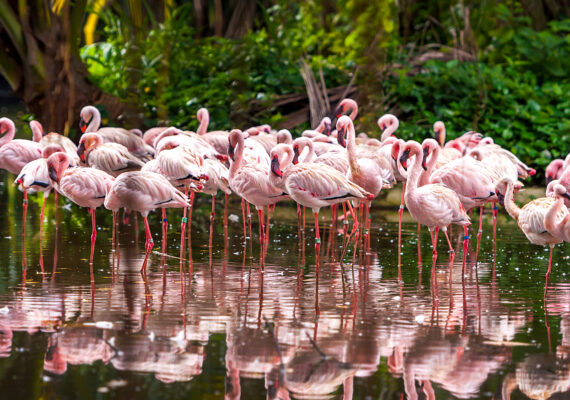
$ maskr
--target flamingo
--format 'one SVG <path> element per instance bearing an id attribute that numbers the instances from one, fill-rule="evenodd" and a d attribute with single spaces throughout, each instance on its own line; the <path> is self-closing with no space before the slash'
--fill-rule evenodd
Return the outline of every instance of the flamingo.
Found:
<path id="1" fill-rule="evenodd" d="M 347 98 L 341 101 L 335 110 L 335 114 L 338 120 L 346 112 L 350 111 L 349 118 L 354 121 L 358 114 L 358 104 L 353 99 Z"/>
<path id="2" fill-rule="evenodd" d="M 77 146 L 72 140 L 65 136 L 55 132 L 51 132 L 46 135 L 40 122 L 32 119 L 29 124 L 33 134 L 33 141 L 39 143 L 42 148 L 43 149 L 51 145 L 59 146 L 62 150 L 68 154 L 72 166 L 76 166 L 79 165 L 79 160 L 76 153 L 77 151 Z M 44 153 L 43 157 L 47 158 Z"/>
<path id="3" fill-rule="evenodd" d="M 556 197 L 554 189 L 556 185 L 560 185 L 564 187 L 568 191 L 570 191 L 570 170 L 567 170 L 561 175 L 560 179 L 554 180 L 549 183 L 546 190 L 546 197 Z M 570 197 L 566 194 L 561 196 L 565 197 L 564 198 L 564 203 L 566 207 L 570 207 Z"/>
<path id="4" fill-rule="evenodd" d="M 140 212 L 144 219 L 146 239 L 145 246 L 147 257 L 154 245 L 147 218 L 149 212 L 157 208 L 186 208 L 190 206 L 187 199 L 180 191 L 176 190 L 164 176 L 153 172 L 143 171 L 133 171 L 122 174 L 116 178 L 109 190 L 104 203 L 105 207 L 115 213 L 121 208 L 125 207 Z M 143 268 L 147 264 L 143 263 Z"/>
<path id="5" fill-rule="evenodd" d="M 224 192 L 226 201 L 227 203 L 227 196 L 231 194 L 231 190 L 229 186 L 229 169 L 219 161 L 215 159 L 206 159 L 204 162 L 204 166 L 208 179 L 204 185 L 202 192 L 212 196 L 212 202 L 211 219 L 213 219 L 215 215 L 215 196 L 219 189 Z"/>
<path id="6" fill-rule="evenodd" d="M 558 200 L 550 197 L 544 197 L 533 200 L 521 208 L 518 207 L 514 201 L 513 197 L 515 182 L 508 178 L 503 178 L 497 183 L 496 190 L 499 199 L 504 205 L 509 215 L 514 219 L 529 241 L 533 244 L 544 246 L 549 244 L 550 248 L 550 253 L 548 270 L 546 274 L 545 295 L 551 270 L 552 257 L 554 245 L 562 242 L 562 239 L 554 236 L 548 232 L 545 226 L 545 218 L 548 211 Z M 568 215 L 568 211 L 566 207 L 562 207 L 556 217 L 554 223 L 558 223 Z"/>
<path id="7" fill-rule="evenodd" d="M 452 190 L 440 184 L 428 184 L 418 188 L 418 183 L 422 169 L 423 157 L 422 147 L 419 143 L 412 141 L 408 141 L 402 149 L 402 154 L 399 160 L 404 169 L 407 169 L 407 162 L 410 157 L 415 156 L 415 159 L 407 180 L 407 189 L 405 195 L 405 203 L 408 210 L 414 219 L 419 223 L 428 227 L 432 238 L 433 254 L 437 256 L 437 231 L 440 229 L 444 231 L 449 247 L 451 253 L 454 253 L 447 231 L 447 226 L 453 223 L 463 226 L 470 226 L 470 220 L 457 194 Z M 436 236 L 434 237 L 433 232 L 435 228 Z"/>
<path id="8" fill-rule="evenodd" d="M 104 143 L 103 138 L 97 133 L 86 133 L 81 137 L 77 153 L 80 158 L 87 166 L 104 171 L 115 177 L 127 171 L 140 170 L 143 165 L 142 161 L 130 153 L 126 147 L 117 143 Z"/>
<path id="9" fill-rule="evenodd" d="M 169 129 L 169 127 L 153 127 L 144 132 L 143 136 L 143 140 L 147 145 L 152 147 L 155 139 L 159 135 L 167 129 Z"/>
<path id="10" fill-rule="evenodd" d="M 375 196 L 351 181 L 344 175 L 332 167 L 324 164 L 312 163 L 303 163 L 291 165 L 294 156 L 294 152 L 290 145 L 280 144 L 273 149 L 270 155 L 271 159 L 271 181 L 273 185 L 282 188 L 294 200 L 303 206 L 311 208 L 315 216 L 316 246 L 320 246 L 320 237 L 318 219 L 320 208 L 333 205 L 347 200 L 364 201 L 371 201 Z"/>
<path id="11" fill-rule="evenodd" d="M 154 149 L 150 146 L 146 144 L 142 137 L 126 129 L 113 127 L 100 128 L 101 118 L 99 110 L 92 106 L 84 106 L 80 113 L 80 121 L 79 126 L 82 133 L 87 133 L 96 132 L 102 137 L 104 142 L 112 142 L 121 144 L 127 148 L 132 154 L 146 162 L 154 156 Z"/>
<path id="12" fill-rule="evenodd" d="M 324 117 L 320 122 L 318 126 L 314 130 L 325 135 L 330 137 L 332 129 L 332 123 L 330 118 L 328 117 Z"/>
<path id="13" fill-rule="evenodd" d="M 21 191 L 30 193 L 41 192 L 44 194 L 44 199 L 40 216 L 40 223 L 43 223 L 45 207 L 46 201 L 53 187 L 48 170 L 47 158 L 56 152 L 63 152 L 62 147 L 51 145 L 44 149 L 43 153 L 43 157 L 32 161 L 25 165 L 16 179 L 14 183 L 18 185 Z"/>
<path id="14" fill-rule="evenodd" d="M 399 125 L 399 120 L 395 115 L 391 114 L 385 114 L 378 119 L 377 123 L 382 132 L 381 138 L 381 142 L 383 142 L 390 137 L 393 136 L 394 132 L 398 129 Z"/>
<path id="15" fill-rule="evenodd" d="M 305 137 L 299 137 L 292 142 L 294 157 L 292 161 L 293 164 L 297 164 L 305 149 L 308 149 L 307 154 L 303 157 L 303 162 L 311 162 L 328 165 L 346 176 L 350 169 L 347 154 L 342 147 L 338 146 L 332 151 L 327 152 L 317 156 L 314 149 L 314 142 Z"/>
<path id="16" fill-rule="evenodd" d="M 560 179 L 561 176 L 564 171 L 564 160 L 560 159 L 556 159 L 551 162 L 550 162 L 545 171 L 546 184 L 548 185 L 552 181 L 556 179 Z"/>
<path id="17" fill-rule="evenodd" d="M 113 182 L 114 178 L 105 172 L 97 169 L 84 167 L 69 168 L 70 162 L 69 158 L 66 153 L 57 152 L 51 155 L 47 160 L 48 172 L 54 186 L 57 191 L 78 205 L 89 209 L 92 217 L 91 254 L 91 263 L 93 259 L 94 246 L 97 234 L 95 218 L 95 209 L 103 204 L 106 196 Z"/>
<path id="18" fill-rule="evenodd" d="M 292 135 L 290 131 L 286 129 L 283 129 L 277 132 L 277 144 L 283 143 L 287 144 L 291 144 L 293 141 Z"/>
<path id="19" fill-rule="evenodd" d="M 42 147 L 37 143 L 32 141 L 20 139 L 13 139 L 15 135 L 16 129 L 12 120 L 5 118 L 0 118 L 0 168 L 5 169 L 14 174 L 18 175 L 26 164 L 41 157 L 42 155 Z"/>
<path id="20" fill-rule="evenodd" d="M 437 159 L 436 169 L 455 159 L 461 158 L 463 155 L 461 148 L 456 145 L 456 142 L 445 144 L 446 132 L 445 124 L 441 121 L 436 121 L 434 124 L 433 129 L 435 133 L 436 143 L 438 143 L 441 149 L 441 150 Z"/>
<path id="21" fill-rule="evenodd" d="M 264 232 L 263 221 L 263 207 L 269 205 L 290 197 L 272 184 L 269 179 L 269 166 L 262 161 L 258 162 L 250 149 L 250 157 L 243 157 L 246 151 L 245 142 L 245 134 L 239 130 L 235 129 L 230 132 L 228 154 L 232 160 L 230 165 L 229 176 L 230 188 L 247 202 L 252 204 L 257 208 L 260 224 L 260 245 L 263 253 Z"/>
<path id="22" fill-rule="evenodd" d="M 380 191 L 383 187 L 391 187 L 395 179 L 389 162 L 374 146 L 356 146 L 355 139 L 355 132 L 352 120 L 347 116 L 341 116 L 337 122 L 338 139 L 340 144 L 344 147 L 346 146 L 350 168 L 349 179 L 377 198 Z M 368 216 L 371 203 L 369 200 L 365 202 L 365 213 L 364 217 L 365 225 L 365 235 L 368 235 Z"/>
<path id="23" fill-rule="evenodd" d="M 547 231 L 553 236 L 561 239 L 566 242 L 570 242 L 570 215 L 567 210 L 568 209 L 565 203 L 570 200 L 570 194 L 567 189 L 567 188 L 560 184 L 556 184 L 553 189 L 553 194 L 556 200 L 549 208 L 544 217 L 544 225 Z M 561 220 L 559 215 L 564 215 L 564 216 Z M 566 212 L 562 211 L 566 207 Z"/>
<path id="24" fill-rule="evenodd" d="M 253 127 L 244 131 L 248 134 L 249 139 L 258 143 L 263 147 L 268 155 L 271 150 L 277 143 L 277 137 L 269 134 L 258 127 Z"/>

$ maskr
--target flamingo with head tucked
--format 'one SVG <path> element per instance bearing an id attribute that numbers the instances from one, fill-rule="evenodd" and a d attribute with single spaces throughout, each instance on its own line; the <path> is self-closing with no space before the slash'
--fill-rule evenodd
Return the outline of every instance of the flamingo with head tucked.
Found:
<path id="1" fill-rule="evenodd" d="M 434 255 L 436 255 L 437 239 L 437 230 L 442 229 L 446 236 L 451 254 L 454 253 L 447 231 L 447 227 L 452 223 L 464 226 L 470 225 L 470 220 L 457 194 L 452 190 L 440 184 L 428 184 L 418 188 L 418 183 L 422 172 L 423 152 L 421 145 L 413 141 L 408 141 L 402 149 L 402 154 L 399 161 L 406 170 L 408 159 L 413 156 L 415 159 L 407 180 L 407 189 L 405 195 L 405 200 L 406 206 L 412 217 L 421 224 L 427 226 L 431 235 Z M 434 237 L 433 232 L 435 228 L 436 236 Z"/>
<path id="2" fill-rule="evenodd" d="M 560 177 L 560 178 L 552 181 L 547 185 L 546 192 L 546 197 L 556 197 L 555 190 L 554 190 L 556 185 L 560 185 L 565 188 L 570 193 L 570 169 L 564 172 Z M 566 207 L 570 207 L 570 196 L 567 194 L 561 196 L 564 197 L 564 203 Z"/>
<path id="3" fill-rule="evenodd" d="M 559 179 L 562 174 L 564 171 L 564 160 L 560 159 L 556 159 L 551 162 L 550 162 L 545 171 L 546 184 L 548 185 L 551 182 L 556 179 Z"/>
<path id="4" fill-rule="evenodd" d="M 71 165 L 75 166 L 79 165 L 79 159 L 76 153 L 77 151 L 77 145 L 70 139 L 68 137 L 55 132 L 51 132 L 46 134 L 40 122 L 32 120 L 29 124 L 33 134 L 33 140 L 38 143 L 43 149 L 51 145 L 59 146 L 67 154 L 70 159 Z"/>
<path id="5" fill-rule="evenodd" d="M 15 126 L 12 120 L 5 118 L 0 118 L 0 168 L 5 169 L 14 174 L 18 175 L 23 167 L 28 163 L 42 157 L 42 147 L 37 143 L 29 140 L 17 139 L 13 139 L 16 132 Z"/>
<path id="6" fill-rule="evenodd" d="M 547 231 L 553 236 L 561 239 L 566 242 L 570 242 L 570 213 L 564 214 L 563 208 L 568 207 L 564 204 L 570 200 L 570 194 L 567 189 L 567 188 L 559 184 L 554 185 L 552 196 L 557 199 L 549 208 L 544 217 L 544 225 Z M 564 217 L 560 218 L 563 213 Z"/>
<path id="7" fill-rule="evenodd" d="M 142 161 L 130 153 L 126 147 L 117 143 L 104 143 L 103 138 L 97 133 L 86 133 L 81 137 L 79 145 L 77 149 L 77 154 L 80 158 L 87 166 L 104 171 L 115 177 L 125 172 L 136 170 L 140 170 L 144 164 Z"/>

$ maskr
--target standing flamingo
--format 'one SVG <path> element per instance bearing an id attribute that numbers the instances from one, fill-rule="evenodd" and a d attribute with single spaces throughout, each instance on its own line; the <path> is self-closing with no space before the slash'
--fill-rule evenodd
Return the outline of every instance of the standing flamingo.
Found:
<path id="1" fill-rule="evenodd" d="M 547 231 L 553 236 L 561 239 L 566 242 L 570 242 L 570 213 L 562 211 L 564 208 L 568 209 L 564 202 L 570 200 L 570 194 L 567 189 L 567 188 L 559 184 L 556 184 L 553 189 L 553 195 L 555 196 L 556 200 L 549 208 L 545 215 L 544 221 L 544 225 Z M 563 215 L 563 218 L 559 217 Z"/>
<path id="2" fill-rule="evenodd" d="M 51 145 L 59 146 L 62 150 L 68 154 L 72 166 L 76 166 L 79 165 L 79 160 L 77 154 L 77 147 L 72 140 L 65 136 L 55 132 L 45 133 L 40 122 L 33 120 L 29 122 L 33 135 L 33 141 L 39 143 L 42 148 L 43 149 Z M 46 158 L 44 153 L 43 157 Z"/>
<path id="3" fill-rule="evenodd" d="M 231 189 L 246 201 L 254 205 L 258 211 L 260 226 L 260 245 L 263 253 L 264 232 L 263 221 L 263 207 L 272 204 L 289 197 L 283 191 L 272 184 L 269 179 L 269 167 L 262 162 L 256 162 L 255 158 L 251 155 L 247 158 L 244 157 L 245 147 L 245 134 L 239 130 L 235 129 L 230 132 L 228 154 L 232 161 L 230 166 L 229 175 L 229 181 Z"/>
<path id="4" fill-rule="evenodd" d="M 556 197 L 555 190 L 555 185 L 560 185 L 570 192 L 570 169 L 564 172 L 560 177 L 560 178 L 552 181 L 547 185 L 546 192 L 546 197 Z M 561 194 L 564 199 L 564 204 L 567 208 L 570 207 L 570 197 L 567 192 L 566 194 Z"/>
<path id="5" fill-rule="evenodd" d="M 95 209 L 103 204 L 106 196 L 113 182 L 114 178 L 105 172 L 96 169 L 83 167 L 69 168 L 69 158 L 66 153 L 53 153 L 47 160 L 48 172 L 56 190 L 79 206 L 89 208 L 92 217 L 91 256 L 91 263 L 93 259 L 94 246 L 97 234 L 95 218 Z"/>
<path id="6" fill-rule="evenodd" d="M 316 241 L 317 249 L 320 245 L 320 237 L 318 219 L 318 215 L 320 208 L 351 200 L 362 201 L 371 200 L 375 197 L 356 184 L 352 182 L 344 175 L 332 167 L 324 164 L 306 163 L 291 165 L 294 153 L 290 145 L 281 144 L 271 151 L 271 182 L 285 191 L 295 202 L 312 209 L 315 217 Z"/>
<path id="7" fill-rule="evenodd" d="M 564 160 L 560 159 L 556 159 L 551 162 L 550 162 L 545 171 L 546 184 L 548 185 L 550 182 L 556 179 L 559 179 L 564 171 Z"/>
<path id="8" fill-rule="evenodd" d="M 453 223 L 463 226 L 470 226 L 470 220 L 464 209 L 458 196 L 454 191 L 440 184 L 428 184 L 418 188 L 418 182 L 422 171 L 423 155 L 422 147 L 418 142 L 410 141 L 405 144 L 402 150 L 402 154 L 399 160 L 402 166 L 406 169 L 408 159 L 414 155 L 415 159 L 407 180 L 407 189 L 405 195 L 405 200 L 406 206 L 412 217 L 421 224 L 427 226 L 430 232 L 432 239 L 433 253 L 437 256 L 437 231 L 440 229 L 444 231 L 449 247 L 451 253 L 454 253 L 447 231 L 447 226 Z M 434 229 L 436 229 L 435 238 L 433 234 Z"/>
<path id="9" fill-rule="evenodd" d="M 153 172 L 141 171 L 133 171 L 122 174 L 115 180 L 110 188 L 104 203 L 105 207 L 115 213 L 121 208 L 125 207 L 140 212 L 144 219 L 146 239 L 145 248 L 147 257 L 153 247 L 153 241 L 147 218 L 149 212 L 157 208 L 178 208 L 182 207 L 186 208 L 190 206 L 187 199 L 180 191 L 176 190 L 164 176 Z M 142 270 L 146 265 L 146 257 L 144 262 Z"/>
<path id="10" fill-rule="evenodd" d="M 510 216 L 514 219 L 529 241 L 533 244 L 544 246 L 549 244 L 550 248 L 549 266 L 546 274 L 545 295 L 551 270 L 552 256 L 554 245 L 562 242 L 562 239 L 554 236 L 548 232 L 545 226 L 545 218 L 548 211 L 558 200 L 548 197 L 539 198 L 531 201 L 521 208 L 518 207 L 514 201 L 513 197 L 515 182 L 508 178 L 504 178 L 496 185 L 496 190 L 500 201 L 503 202 L 506 209 Z M 564 206 L 557 215 L 557 220 L 560 221 L 568 215 L 568 210 Z"/>
<path id="11" fill-rule="evenodd" d="M 13 139 L 15 135 L 16 129 L 14 123 L 9 118 L 0 118 L 0 168 L 5 169 L 14 174 L 18 175 L 23 167 L 28 163 L 42 157 L 42 147 L 37 143 L 32 141 L 20 139 Z"/>

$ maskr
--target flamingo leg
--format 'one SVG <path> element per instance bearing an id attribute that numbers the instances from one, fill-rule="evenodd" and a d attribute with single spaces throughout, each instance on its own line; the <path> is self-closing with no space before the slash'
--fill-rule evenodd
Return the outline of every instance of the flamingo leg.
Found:
<path id="1" fill-rule="evenodd" d="M 483 206 L 480 207 L 479 223 L 479 227 L 477 235 L 477 240 L 476 255 L 476 259 L 477 261 L 478 257 L 480 247 L 480 243 L 482 235 L 482 231 L 483 211 Z"/>
<path id="2" fill-rule="evenodd" d="M 418 248 L 417 246 L 418 254 L 418 263 L 421 264 L 421 240 L 420 236 L 421 230 L 421 226 L 418 222 L 417 227 L 417 234 Z"/>
<path id="3" fill-rule="evenodd" d="M 493 241 L 495 247 L 496 245 L 496 233 L 497 223 L 498 207 L 496 202 L 493 202 L 493 215 L 492 219 L 493 223 Z"/>
<path id="4" fill-rule="evenodd" d="M 399 217 L 398 230 L 398 244 L 399 264 L 400 262 L 401 242 L 402 219 L 403 215 L 404 207 L 404 201 L 406 184 L 404 181 L 402 187 L 402 192 L 401 201 L 398 212 Z"/>
<path id="5" fill-rule="evenodd" d="M 466 262 L 467 253 L 469 240 L 469 235 L 467 226 L 464 226 L 464 233 L 463 252 L 462 272 L 462 276 L 464 276 L 465 272 Z"/>
<path id="6" fill-rule="evenodd" d="M 45 208 L 47 199 L 47 196 L 44 195 L 44 200 L 42 206 L 40 217 L 40 225 L 43 225 L 44 219 Z"/>
<path id="7" fill-rule="evenodd" d="M 210 219 L 213 220 L 215 216 L 215 195 L 212 195 L 212 207 Z"/>
<path id="8" fill-rule="evenodd" d="M 228 222 L 227 224 L 228 210 L 228 195 L 229 194 L 225 193 L 224 212 L 224 226 L 227 233 L 227 228 Z M 227 237 L 227 234 L 226 235 Z"/>
<path id="9" fill-rule="evenodd" d="M 306 207 L 303 206 L 303 231 L 305 230 L 306 224 L 305 216 L 306 214 Z"/>
<path id="10" fill-rule="evenodd" d="M 180 256 L 181 264 L 184 256 L 185 233 L 186 231 L 187 220 L 188 222 L 187 214 L 188 208 L 184 206 L 183 216 L 181 222 L 181 233 L 180 252 Z M 187 199 L 188 197 L 188 187 L 185 191 L 185 195 Z"/>
<path id="11" fill-rule="evenodd" d="M 146 239 L 145 244 L 145 248 L 147 255 L 151 251 L 154 245 L 154 243 L 150 229 L 147 217 L 146 215 L 144 216 L 145 230 Z"/>
<path id="12" fill-rule="evenodd" d="M 58 193 L 54 188 L 54 198 L 55 210 L 57 214 L 58 202 Z M 57 222 L 57 219 L 56 220 Z"/>
<path id="13" fill-rule="evenodd" d="M 315 242 L 320 248 L 321 240 L 319 226 L 318 217 L 318 213 L 316 212 L 314 213 L 315 221 L 315 225 L 316 237 Z"/>
<path id="14" fill-rule="evenodd" d="M 270 219 L 271 205 L 268 205 L 267 208 L 267 219 L 265 229 L 265 250 L 267 250 L 269 238 L 270 223 Z"/>
<path id="15" fill-rule="evenodd" d="M 94 250 L 96 239 L 97 233 L 96 229 L 95 210 L 94 208 L 91 208 L 90 211 L 92 218 L 92 227 L 91 244 L 91 248 L 90 263 L 92 264 L 93 262 Z"/>
<path id="16" fill-rule="evenodd" d="M 115 244 L 116 228 L 116 223 L 117 211 L 112 211 L 113 222 L 112 235 L 112 250 L 116 249 L 115 248 Z"/>
<path id="17" fill-rule="evenodd" d="M 359 230 L 358 216 L 357 215 L 354 209 L 350 203 L 350 201 L 348 201 L 345 203 L 349 206 L 348 207 L 353 219 L 353 229 L 350 235 L 352 235 Z"/>
<path id="18" fill-rule="evenodd" d="M 190 204 L 188 214 L 188 255 L 189 261 L 191 258 L 192 251 L 191 244 L 191 226 L 193 210 L 193 205 L 195 197 L 195 193 L 193 190 L 190 194 L 189 202 Z"/>
<path id="19" fill-rule="evenodd" d="M 162 252 L 164 253 L 166 252 L 167 238 L 167 233 L 168 223 L 166 211 L 166 208 L 162 208 L 162 233 L 163 237 L 162 244 Z"/>
<path id="20" fill-rule="evenodd" d="M 261 254 L 263 254 L 264 244 L 263 246 L 264 240 L 264 213 L 263 208 L 259 209 L 258 210 L 259 224 L 259 228 L 260 244 Z"/>
<path id="21" fill-rule="evenodd" d="M 443 230 L 447 241 L 449 246 L 449 252 L 452 254 L 456 253 L 455 252 L 452 245 L 446 228 L 443 229 Z"/>
<path id="22" fill-rule="evenodd" d="M 434 237 L 434 231 L 431 229 L 429 229 L 430 234 L 432 243 L 432 252 L 433 256 L 437 256 L 437 232 Z"/>
<path id="23" fill-rule="evenodd" d="M 27 210 L 28 204 L 27 189 L 24 189 L 23 209 L 22 229 L 22 235 L 25 235 L 25 229 Z"/>
<path id="24" fill-rule="evenodd" d="M 551 270 L 552 259 L 553 253 L 554 245 L 550 245 L 550 249 L 549 262 L 548 269 L 546 275 L 545 286 L 544 293 L 544 297 L 546 297 L 548 285 L 548 281 L 550 276 Z"/>
<path id="25" fill-rule="evenodd" d="M 297 205 L 297 210 L 298 222 L 298 226 L 299 232 L 302 228 L 301 223 L 302 210 L 301 212 L 301 206 L 298 202 Z"/>
<path id="26" fill-rule="evenodd" d="M 246 223 L 245 204 L 245 200 L 242 198 L 241 202 L 242 212 L 243 225 L 244 235 L 244 242 L 248 241 L 247 240 L 247 234 Z"/>

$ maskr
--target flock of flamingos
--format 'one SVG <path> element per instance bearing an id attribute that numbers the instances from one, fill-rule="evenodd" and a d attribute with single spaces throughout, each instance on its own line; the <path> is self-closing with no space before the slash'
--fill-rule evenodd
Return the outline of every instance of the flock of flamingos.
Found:
<path id="1" fill-rule="evenodd" d="M 298 204 L 299 222 L 302 206 L 312 209 L 315 219 L 315 246 L 320 250 L 319 209 L 331 206 L 333 218 L 337 219 L 337 205 L 343 205 L 345 225 L 351 216 L 354 225 L 348 240 L 366 240 L 369 235 L 371 203 L 381 191 L 403 182 L 402 203 L 399 210 L 401 243 L 401 220 L 404 206 L 415 220 L 429 229 L 435 257 L 439 230 L 444 232 L 451 253 L 453 249 L 447 230 L 452 223 L 464 227 L 464 250 L 469 240 L 470 210 L 480 208 L 478 239 L 481 235 L 483 205 L 493 203 L 493 222 L 496 223 L 497 203 L 503 204 L 531 243 L 551 247 L 547 279 L 551 269 L 553 245 L 570 241 L 570 154 L 563 160 L 554 160 L 546 171 L 548 185 L 545 197 L 533 200 L 520 209 L 512 197 L 523 185 L 518 181 L 536 173 L 511 153 L 477 132 L 467 132 L 456 139 L 445 142 L 445 125 L 439 121 L 434 124 L 435 139 L 429 138 L 420 143 L 397 138 L 398 119 L 389 113 L 377 120 L 382 133 L 379 141 L 362 133 L 357 136 L 353 123 L 358 111 L 357 102 L 345 98 L 336 109 L 336 125 L 326 116 L 315 130 L 308 130 L 294 140 L 288 130 L 275 131 L 265 125 L 245 130 L 208 131 L 209 115 L 207 109 L 200 109 L 196 115 L 200 124 L 197 132 L 183 131 L 174 127 L 157 127 L 144 132 L 101 126 L 100 112 L 93 106 L 83 107 L 80 116 L 81 137 L 78 146 L 68 138 L 57 133 L 45 133 L 40 123 L 32 120 L 33 141 L 15 139 L 15 124 L 8 118 L 0 118 L 0 167 L 16 175 L 16 182 L 24 193 L 25 213 L 28 193 L 43 192 L 46 200 L 52 189 L 91 212 L 93 228 L 91 240 L 93 249 L 96 236 L 95 209 L 102 205 L 113 212 L 114 228 L 118 209 L 137 211 L 144 217 L 147 257 L 154 245 L 147 218 L 149 211 L 162 207 L 163 231 L 167 228 L 166 208 L 183 208 L 181 253 L 195 193 L 202 192 L 212 196 L 212 219 L 214 215 L 215 194 L 220 190 L 227 196 L 232 192 L 241 197 L 245 231 L 245 210 L 251 203 L 258 210 L 260 243 L 262 251 L 268 240 L 268 233 L 264 223 L 264 209 L 270 210 L 278 201 L 292 199 Z"/>

